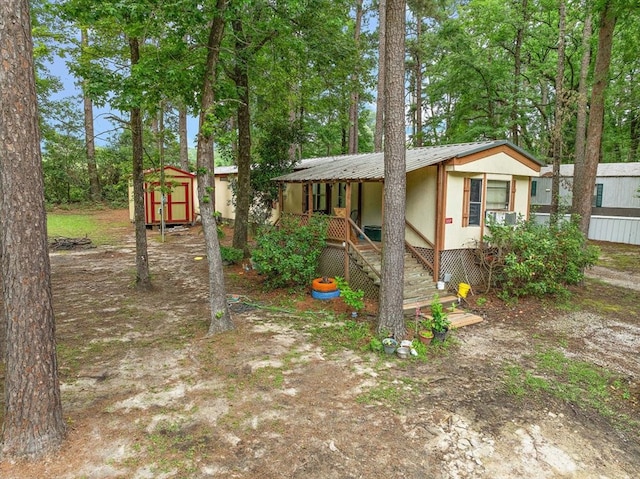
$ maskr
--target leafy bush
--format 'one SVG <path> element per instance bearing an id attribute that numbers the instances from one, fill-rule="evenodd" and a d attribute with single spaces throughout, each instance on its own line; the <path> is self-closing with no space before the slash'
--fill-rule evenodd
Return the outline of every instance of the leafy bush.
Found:
<path id="1" fill-rule="evenodd" d="M 223 262 L 233 264 L 239 263 L 244 258 L 244 253 L 242 249 L 233 248 L 233 247 L 220 246 L 220 251 Z"/>
<path id="2" fill-rule="evenodd" d="M 353 290 L 349 285 L 347 281 L 343 277 L 336 276 L 335 279 L 337 286 L 340 291 L 340 295 L 346 305 L 352 308 L 353 310 L 358 311 L 364 308 L 364 291 L 360 289 L 358 290 Z"/>
<path id="3" fill-rule="evenodd" d="M 261 230 L 258 234 L 256 240 L 257 247 L 252 254 L 253 259 L 257 266 L 259 272 L 267 276 L 266 285 L 271 288 L 305 286 L 311 283 L 316 274 L 317 263 L 324 247 L 327 234 L 328 217 L 320 215 L 312 216 L 304 223 L 301 218 L 290 215 L 283 215 L 277 227 Z"/>
<path id="4" fill-rule="evenodd" d="M 584 268 L 595 265 L 599 255 L 599 248 L 586 245 L 586 238 L 579 228 L 577 219 L 573 218 L 569 221 L 560 221 L 556 224 L 542 225 L 532 220 L 519 219 L 515 226 L 488 224 L 489 233 L 484 239 L 486 246 L 482 254 L 491 257 L 492 283 L 502 290 L 499 295 L 505 300 L 526 296 L 540 297 L 547 294 L 568 295 L 567 285 L 577 284 L 584 279 Z"/>

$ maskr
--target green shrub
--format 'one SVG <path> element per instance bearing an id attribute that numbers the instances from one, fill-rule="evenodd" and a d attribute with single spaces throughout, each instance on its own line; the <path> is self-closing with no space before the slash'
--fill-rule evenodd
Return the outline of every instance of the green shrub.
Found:
<path id="1" fill-rule="evenodd" d="M 221 255 L 223 262 L 231 264 L 235 264 L 241 262 L 244 256 L 244 253 L 242 249 L 233 248 L 233 247 L 220 246 Z"/>
<path id="2" fill-rule="evenodd" d="M 500 289 L 499 296 L 506 300 L 526 296 L 540 297 L 547 294 L 560 295 L 568 295 L 567 285 L 577 284 L 584 279 L 584 268 L 595 265 L 599 255 L 599 248 L 592 246 L 588 246 L 584 234 L 580 231 L 577 219 L 573 218 L 569 221 L 560 221 L 554 225 L 541 225 L 532 220 L 519 219 L 515 226 L 492 224 L 487 225 L 490 232 L 484 239 L 486 247 L 482 254 L 491 256 L 492 284 Z"/>
<path id="3" fill-rule="evenodd" d="M 259 272 L 267 277 L 266 285 L 271 288 L 290 287 L 301 287 L 309 285 L 316 275 L 317 263 L 325 245 L 328 223 L 328 217 L 321 215 L 312 216 L 304 223 L 301 218 L 290 215 L 283 215 L 277 227 L 261 230 L 256 239 L 257 248 L 251 254 Z"/>
<path id="4" fill-rule="evenodd" d="M 340 291 L 340 295 L 346 305 L 350 307 L 355 311 L 358 311 L 364 308 L 364 291 L 360 289 L 358 290 L 353 290 L 349 285 L 347 281 L 343 277 L 336 276 L 335 279 L 337 286 Z"/>

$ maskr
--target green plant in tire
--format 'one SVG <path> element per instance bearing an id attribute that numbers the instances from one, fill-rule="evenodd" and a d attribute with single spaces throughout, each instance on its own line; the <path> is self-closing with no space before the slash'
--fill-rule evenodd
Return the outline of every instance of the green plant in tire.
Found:
<path id="1" fill-rule="evenodd" d="M 335 279 L 337 286 L 340 291 L 340 297 L 343 299 L 344 303 L 355 311 L 358 311 L 364 308 L 364 290 L 353 290 L 349 285 L 347 281 L 340 277 L 336 275 Z"/>

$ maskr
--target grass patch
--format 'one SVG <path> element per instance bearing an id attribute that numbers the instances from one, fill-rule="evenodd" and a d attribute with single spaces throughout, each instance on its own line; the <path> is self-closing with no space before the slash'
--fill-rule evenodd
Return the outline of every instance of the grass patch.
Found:
<path id="1" fill-rule="evenodd" d="M 587 362 L 568 358 L 561 350 L 551 348 L 538 351 L 530 358 L 533 362 L 533 369 L 527 370 L 518 365 L 510 364 L 506 366 L 504 384 L 508 393 L 519 398 L 527 397 L 532 394 L 537 395 L 548 394 L 561 400 L 577 405 L 582 408 L 591 408 L 603 417 L 610 418 L 617 427 L 623 428 L 640 426 L 640 422 L 632 419 L 620 412 L 624 405 L 621 401 L 628 401 L 632 398 L 628 386 L 622 377 L 610 371 Z"/>
<path id="2" fill-rule="evenodd" d="M 601 266 L 618 270 L 630 272 L 640 272 L 640 255 L 638 255 L 638 248 L 636 245 L 602 242 L 595 242 L 602 252 L 597 264 Z"/>
<path id="3" fill-rule="evenodd" d="M 58 237 L 75 238 L 90 238 L 94 245 L 115 244 L 120 238 L 110 233 L 103 227 L 101 227 L 91 214 L 69 214 L 47 213 L 47 231 L 50 238 Z"/>
<path id="4" fill-rule="evenodd" d="M 387 407 L 395 412 L 400 412 L 403 407 L 412 404 L 414 398 L 420 391 L 421 383 L 412 378 L 406 377 L 400 377 L 391 381 L 381 381 L 379 385 L 357 396 L 356 401 L 361 404 L 368 405 L 378 404 Z"/>

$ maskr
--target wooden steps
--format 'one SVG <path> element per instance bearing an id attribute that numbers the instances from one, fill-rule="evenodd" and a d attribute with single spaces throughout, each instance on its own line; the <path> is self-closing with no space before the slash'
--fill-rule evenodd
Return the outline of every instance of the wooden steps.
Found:
<path id="1" fill-rule="evenodd" d="M 437 294 L 448 314 L 453 329 L 458 328 L 481 322 L 484 318 L 455 308 L 453 312 L 449 312 L 451 306 L 458 303 L 458 297 L 445 291 L 438 290 L 430 272 L 407 251 L 405 255 L 404 288 L 404 300 L 403 309 L 407 315 L 415 315 L 415 310 L 419 308 L 428 313 L 433 298 Z M 371 245 L 360 245 L 349 252 L 358 265 L 372 280 L 376 285 L 380 285 L 381 256 Z M 425 313 L 421 313 L 420 317 L 426 317 Z"/>

